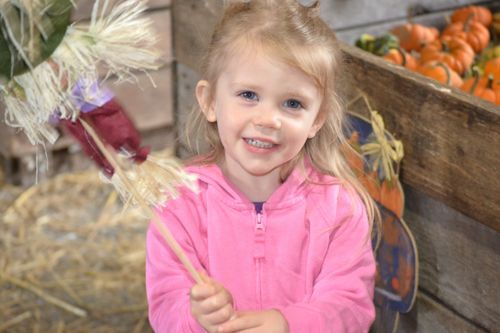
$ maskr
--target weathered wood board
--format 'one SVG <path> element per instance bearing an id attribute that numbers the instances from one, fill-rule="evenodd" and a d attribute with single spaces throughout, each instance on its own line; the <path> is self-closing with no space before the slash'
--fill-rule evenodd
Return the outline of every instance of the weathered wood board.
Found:
<path id="1" fill-rule="evenodd" d="M 90 18 L 92 11 L 93 6 L 96 0 L 75 0 L 76 8 L 73 12 L 72 17 L 73 21 L 87 20 Z M 147 5 L 149 9 L 156 9 L 170 7 L 173 0 L 148 0 Z M 109 0 L 110 5 L 118 3 L 124 0 Z M 101 5 L 105 2 L 101 1 Z M 112 6 L 108 6 L 109 9 Z"/>
<path id="2" fill-rule="evenodd" d="M 409 186 L 405 186 L 406 209 L 404 218 L 414 235 L 419 252 L 420 279 L 419 284 L 420 289 L 438 299 L 452 311 L 459 314 L 471 324 L 481 327 L 493 332 L 500 327 L 500 233 L 480 224 L 457 211 L 444 205 Z"/>
<path id="3" fill-rule="evenodd" d="M 488 1 L 474 0 L 417 0 L 401 0 L 397 1 L 391 0 L 385 0 L 369 1 L 371 0 L 357 1 L 321 0 L 321 15 L 326 22 L 335 30 L 348 30 L 362 26 L 371 26 L 379 23 L 406 19 L 410 13 L 433 13 L 447 10 L 469 4 L 480 3 L 484 3 Z M 306 1 L 300 1 L 304 3 L 309 3 Z"/>
<path id="4" fill-rule="evenodd" d="M 432 299 L 432 298 L 423 293 L 419 293 L 417 296 L 416 302 L 411 312 L 400 316 L 398 328 L 396 332 L 401 333 L 445 333 L 456 332 L 479 333 L 484 333 L 489 332 L 472 324 L 458 316 L 456 314 Z"/>

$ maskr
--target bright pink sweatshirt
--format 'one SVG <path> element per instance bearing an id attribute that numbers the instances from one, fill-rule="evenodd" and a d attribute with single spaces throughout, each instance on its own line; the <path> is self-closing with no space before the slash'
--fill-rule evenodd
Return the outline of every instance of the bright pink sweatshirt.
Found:
<path id="1" fill-rule="evenodd" d="M 364 206 L 358 197 L 349 192 L 332 177 L 322 175 L 310 167 L 306 171 L 311 182 L 305 180 L 304 173 L 297 168 L 266 202 L 260 214 L 256 213 L 255 206 L 224 177 L 217 165 L 189 167 L 188 171 L 198 176 L 199 193 L 195 193 L 185 189 L 177 199 L 169 201 L 160 212 L 161 219 L 167 226 L 197 269 L 203 269 L 227 288 L 234 297 L 236 310 L 278 309 L 288 322 L 291 333 L 367 332 L 375 316 L 374 306 L 372 300 L 374 285 L 375 263 L 370 240 L 369 227 Z M 155 226 L 151 224 L 147 237 L 146 282 L 150 322 L 156 333 L 205 332 L 191 315 L 188 293 L 195 283 L 163 240 Z M 321 186 L 315 182 L 331 184 Z"/>

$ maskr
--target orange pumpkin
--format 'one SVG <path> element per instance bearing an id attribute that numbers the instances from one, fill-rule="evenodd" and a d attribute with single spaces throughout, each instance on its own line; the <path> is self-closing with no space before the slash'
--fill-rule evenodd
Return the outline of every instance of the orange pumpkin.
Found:
<path id="1" fill-rule="evenodd" d="M 419 24 L 414 24 L 408 23 L 396 27 L 391 30 L 391 33 L 395 35 L 399 39 L 400 43 L 400 47 L 407 51 L 415 50 L 418 51 L 422 48 L 422 46 L 437 39 L 439 35 L 439 31 L 433 27 L 426 27 Z"/>
<path id="2" fill-rule="evenodd" d="M 360 182 L 368 192 L 373 199 L 380 202 L 381 192 L 377 172 L 375 171 L 369 174 L 365 173 L 361 174 L 358 179 Z"/>
<path id="3" fill-rule="evenodd" d="M 473 49 L 462 39 L 450 37 L 449 36 L 429 43 L 421 51 L 420 58 L 420 62 L 423 63 L 431 61 L 439 61 L 447 64 L 452 69 L 462 75 L 472 64 L 475 55 Z"/>
<path id="4" fill-rule="evenodd" d="M 451 22 L 465 22 L 470 16 L 472 20 L 479 22 L 487 27 L 492 23 L 493 17 L 492 13 L 487 7 L 481 6 L 467 6 L 458 9 L 453 12 L 451 16 Z"/>
<path id="5" fill-rule="evenodd" d="M 348 141 L 347 145 L 342 147 L 342 151 L 349 165 L 356 175 L 362 174 L 364 167 L 364 160 L 361 154 L 359 154 L 360 149 L 359 146 L 359 134 L 357 131 L 353 131 Z"/>
<path id="6" fill-rule="evenodd" d="M 387 53 L 383 58 L 388 61 L 395 64 L 400 65 L 411 70 L 416 70 L 417 66 L 417 62 L 415 58 L 409 53 L 400 48 L 395 48 L 397 49 L 390 49 Z"/>
<path id="7" fill-rule="evenodd" d="M 491 74 L 494 78 L 496 81 L 500 81 L 500 57 L 497 57 L 486 62 L 484 69 L 484 75 L 487 76 Z"/>
<path id="8" fill-rule="evenodd" d="M 500 80 L 495 80 L 492 74 L 480 78 L 479 74 L 476 70 L 473 75 L 475 76 L 470 78 L 465 81 L 461 88 L 464 91 L 491 102 L 495 104 L 500 105 Z"/>
<path id="9" fill-rule="evenodd" d="M 403 216 L 404 208 L 404 203 L 403 194 L 401 188 L 397 184 L 397 179 L 392 179 L 391 181 L 387 180 L 384 180 L 381 185 L 380 196 L 380 200 L 381 204 L 390 210 L 400 218 Z"/>
<path id="10" fill-rule="evenodd" d="M 460 76 L 454 71 L 448 67 L 448 65 L 438 61 L 431 61 L 423 64 L 417 68 L 417 72 L 423 75 L 434 79 L 444 84 L 459 88 L 463 82 Z"/>
<path id="11" fill-rule="evenodd" d="M 466 41 L 473 49 L 477 53 L 481 52 L 488 44 L 490 39 L 490 35 L 488 29 L 483 25 L 477 21 L 473 21 L 470 19 L 464 22 L 458 22 L 452 23 L 446 27 L 442 33 L 442 37 L 446 36 L 457 37 L 462 39 Z"/>

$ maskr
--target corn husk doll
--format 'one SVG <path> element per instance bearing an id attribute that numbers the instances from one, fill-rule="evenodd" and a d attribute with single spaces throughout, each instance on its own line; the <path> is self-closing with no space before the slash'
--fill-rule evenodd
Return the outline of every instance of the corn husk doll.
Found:
<path id="1" fill-rule="evenodd" d="M 56 142 L 58 134 L 52 124 L 59 123 L 78 140 L 83 150 L 101 168 L 104 179 L 112 183 L 126 201 L 139 204 L 153 219 L 169 244 L 194 278 L 199 281 L 198 275 L 164 225 L 159 222 L 151 207 L 156 207 L 177 194 L 176 187 L 183 184 L 193 187 L 194 178 L 183 172 L 174 158 L 157 158 L 151 155 L 148 147 L 141 147 L 139 133 L 112 94 L 100 84 L 98 68 L 106 72 L 105 79 L 111 76 L 116 77 L 118 81 L 135 81 L 134 72 L 156 70 L 159 66 L 160 53 L 155 50 L 157 38 L 152 28 L 152 22 L 141 14 L 147 9 L 145 0 L 124 0 L 111 8 L 108 0 L 96 0 L 89 23 L 70 23 L 73 0 L 0 0 L 0 88 L 2 101 L 5 106 L 5 121 L 10 126 L 22 130 L 33 145 L 43 145 Z"/>

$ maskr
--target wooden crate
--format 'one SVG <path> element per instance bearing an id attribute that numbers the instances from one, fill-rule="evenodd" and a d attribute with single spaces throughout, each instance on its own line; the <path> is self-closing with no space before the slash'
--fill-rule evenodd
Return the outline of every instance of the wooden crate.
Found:
<path id="1" fill-rule="evenodd" d="M 420 255 L 420 287 L 414 310 L 401 318 L 399 332 L 477 332 L 496 331 L 500 325 L 500 198 L 500 109 L 494 105 L 396 66 L 342 42 L 340 46 L 345 62 L 341 84 L 343 99 L 348 100 L 360 90 L 367 94 L 373 107 L 379 111 L 385 119 L 387 129 L 404 142 L 405 156 L 402 165 L 402 175 L 406 196 L 405 219 L 415 236 Z M 173 19 L 176 78 L 177 117 L 179 125 L 194 102 L 194 88 L 197 80 L 200 57 L 204 52 L 221 6 L 219 1 L 184 0 L 173 2 Z M 393 1 L 388 0 L 348 2 L 337 0 L 322 0 L 321 16 L 337 31 L 340 38 L 351 42 L 363 32 L 385 33 L 389 27 L 405 21 L 408 6 L 416 4 L 433 12 L 419 18 L 432 21 L 443 18 L 455 7 L 480 1 Z"/>
<path id="2" fill-rule="evenodd" d="M 137 73 L 138 83 L 115 84 L 112 77 L 106 85 L 113 91 L 117 99 L 131 118 L 141 134 L 143 144 L 152 144 L 153 148 L 158 149 L 169 147 L 174 148 L 174 136 L 175 128 L 173 88 L 173 66 L 170 0 L 155 0 L 149 2 L 149 10 L 146 14 L 153 20 L 155 29 L 159 35 L 160 39 L 157 46 L 162 51 L 162 67 L 158 71 L 150 73 L 150 77 L 154 80 L 156 87 L 153 86 L 148 76 L 142 73 Z M 10 183 L 23 184 L 32 184 L 36 178 L 43 178 L 67 170 L 75 170 L 88 167 L 91 163 L 81 154 L 78 146 L 72 138 L 63 134 L 54 145 L 48 145 L 44 148 L 32 146 L 23 133 L 13 129 L 0 122 L 0 157 L 5 173 L 5 180 Z M 89 19 L 94 0 L 79 0 L 72 20 L 85 21 Z"/>
<path id="3" fill-rule="evenodd" d="M 404 143 L 405 151 L 402 176 L 403 182 L 419 189 L 452 207 L 500 232 L 500 167 L 495 167 L 500 165 L 500 107 L 453 88 L 442 85 L 435 81 L 388 63 L 382 59 L 343 43 L 342 50 L 346 65 L 343 78 L 343 92 L 347 99 L 354 96 L 360 91 L 368 95 L 373 107 L 381 112 L 389 129 Z"/>

